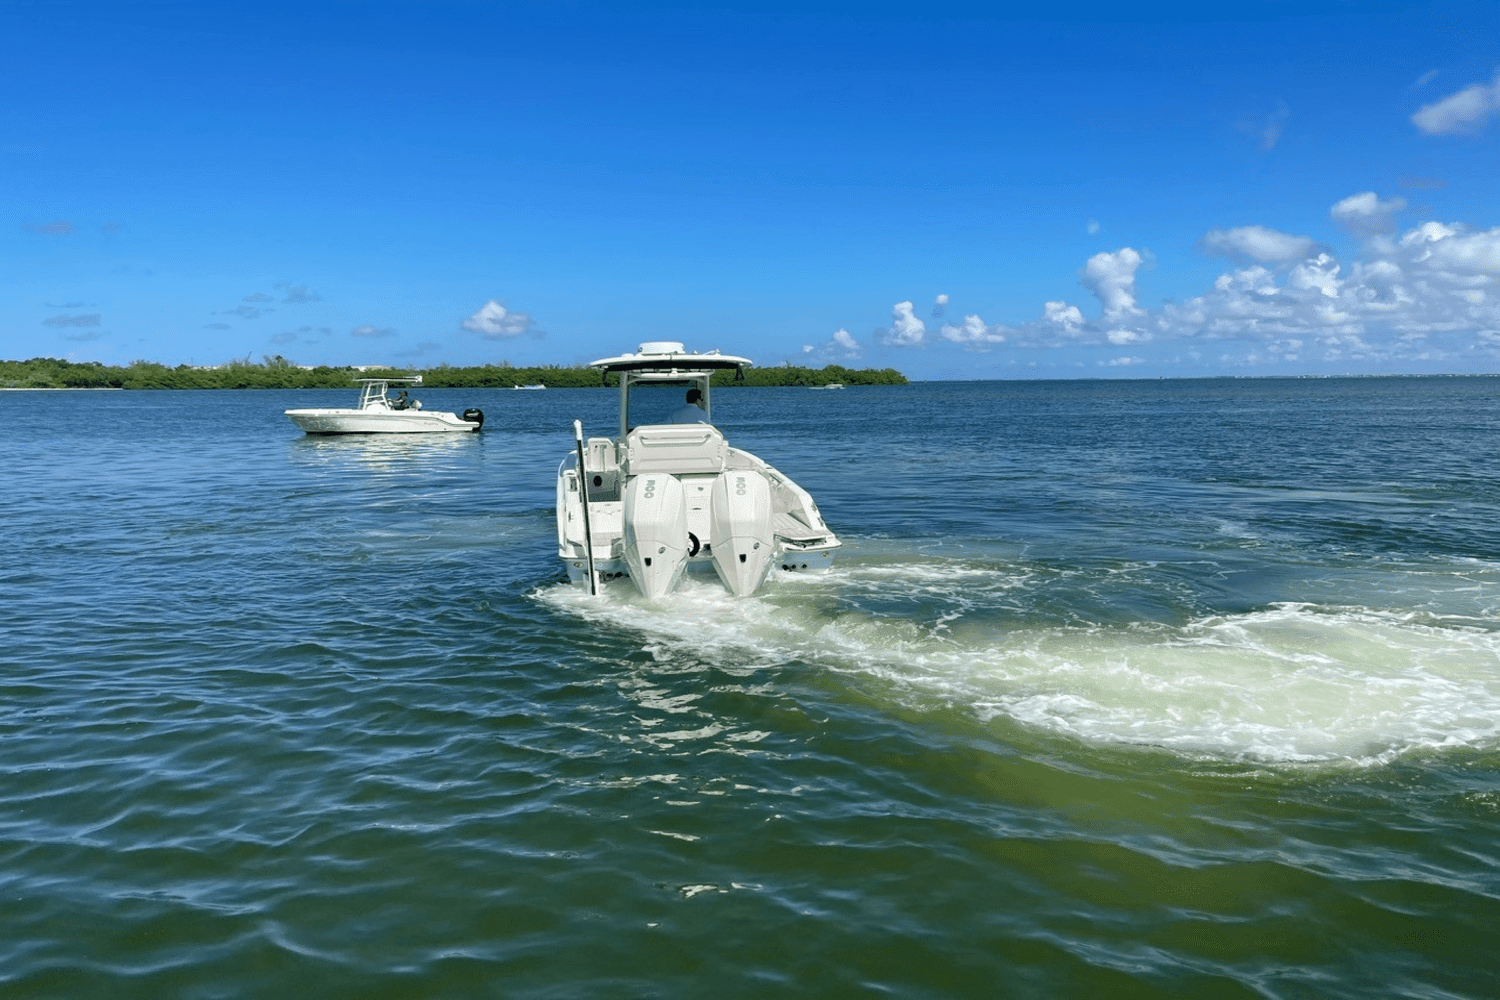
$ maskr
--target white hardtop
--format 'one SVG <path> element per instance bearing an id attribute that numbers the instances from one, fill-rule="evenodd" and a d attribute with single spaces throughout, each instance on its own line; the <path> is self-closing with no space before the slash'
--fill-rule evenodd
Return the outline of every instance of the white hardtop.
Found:
<path id="1" fill-rule="evenodd" d="M 681 342 L 659 341 L 642 343 L 637 353 L 596 360 L 588 365 L 609 372 L 647 372 L 682 373 L 728 369 L 741 369 L 752 366 L 750 359 L 722 354 L 718 350 L 702 353 L 688 353 Z"/>
<path id="2" fill-rule="evenodd" d="M 749 359 L 713 351 L 704 353 L 688 353 L 681 342 L 658 341 L 642 343 L 637 353 L 597 360 L 589 364 L 605 373 L 616 372 L 620 378 L 620 416 L 619 433 L 622 440 L 636 425 L 661 423 L 660 419 L 638 419 L 631 412 L 632 389 L 637 386 L 680 386 L 698 390 L 704 422 L 711 423 L 711 378 L 716 370 L 741 370 L 753 364 Z"/>

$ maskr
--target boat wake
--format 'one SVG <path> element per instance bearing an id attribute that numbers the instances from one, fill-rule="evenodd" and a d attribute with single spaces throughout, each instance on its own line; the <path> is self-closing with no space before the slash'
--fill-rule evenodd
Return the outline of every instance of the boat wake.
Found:
<path id="1" fill-rule="evenodd" d="M 825 576 L 778 575 L 763 593 L 734 600 L 714 580 L 689 581 L 667 601 L 651 605 L 628 588 L 608 587 L 597 599 L 565 583 L 540 591 L 541 600 L 590 620 L 636 631 L 666 657 L 708 659 L 719 669 L 751 671 L 799 662 L 842 677 L 906 709 L 961 709 L 981 723 L 1029 727 L 1086 742 L 1163 747 L 1190 756 L 1277 762 L 1381 763 L 1427 749 L 1500 746 L 1500 633 L 1426 612 L 1290 602 L 1177 624 L 1146 622 L 1090 626 L 1044 622 L 1026 614 L 1029 574 L 951 565 L 851 564 Z"/>

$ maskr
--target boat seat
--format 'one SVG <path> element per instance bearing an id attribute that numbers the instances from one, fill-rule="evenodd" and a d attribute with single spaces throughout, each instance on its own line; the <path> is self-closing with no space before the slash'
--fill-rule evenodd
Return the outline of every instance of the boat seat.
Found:
<path id="1" fill-rule="evenodd" d="M 631 476 L 654 472 L 677 475 L 696 474 L 717 474 L 724 469 L 728 448 L 721 432 L 710 424 L 645 425 L 633 428 L 626 437 L 624 463 L 626 473 Z"/>

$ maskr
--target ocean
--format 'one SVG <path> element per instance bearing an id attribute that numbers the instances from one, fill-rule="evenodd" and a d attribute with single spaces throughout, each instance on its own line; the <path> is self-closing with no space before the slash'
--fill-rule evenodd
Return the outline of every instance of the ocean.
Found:
<path id="1" fill-rule="evenodd" d="M 775 574 L 759 595 L 735 601 L 709 575 L 655 607 L 621 584 L 595 598 L 567 585 L 555 553 L 554 483 L 577 417 L 593 435 L 612 432 L 614 390 L 421 391 L 427 408 L 486 411 L 483 434 L 403 438 L 307 438 L 281 414 L 288 407 L 350 404 L 351 392 L 0 392 L 0 457 L 8 474 L 0 589 L 0 997 L 415 998 L 1496 997 L 1500 984 L 1500 378 L 1456 377 L 923 383 L 832 391 L 733 387 L 715 393 L 715 419 L 732 444 L 758 454 L 806 487 L 845 544 L 830 575 Z"/>

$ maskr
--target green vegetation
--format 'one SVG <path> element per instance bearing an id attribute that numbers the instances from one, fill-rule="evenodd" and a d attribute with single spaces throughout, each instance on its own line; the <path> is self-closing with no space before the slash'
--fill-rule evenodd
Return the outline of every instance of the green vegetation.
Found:
<path id="1" fill-rule="evenodd" d="M 498 387 L 540 384 L 549 388 L 594 387 L 603 384 L 600 371 L 582 366 L 513 367 L 507 364 L 472 367 L 440 366 L 428 369 L 388 369 L 361 371 L 356 369 L 327 367 L 303 368 L 278 355 L 264 357 L 262 363 L 252 363 L 248 358 L 213 367 L 178 366 L 173 368 L 140 359 L 123 368 L 95 362 L 78 363 L 48 358 L 35 358 L 28 361 L 0 361 L 0 388 L 236 389 L 268 389 L 348 388 L 354 378 L 392 376 L 421 373 L 426 387 L 445 388 Z M 731 372 L 715 373 L 714 386 L 819 386 L 834 382 L 850 385 L 906 384 L 908 380 L 895 369 L 851 369 L 836 365 L 815 369 L 789 365 L 748 369 L 738 381 Z"/>

